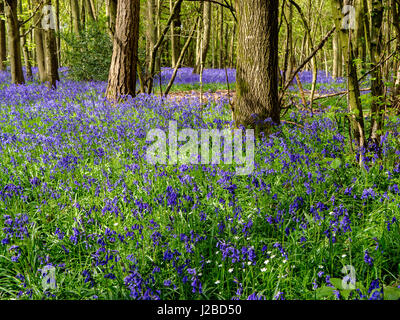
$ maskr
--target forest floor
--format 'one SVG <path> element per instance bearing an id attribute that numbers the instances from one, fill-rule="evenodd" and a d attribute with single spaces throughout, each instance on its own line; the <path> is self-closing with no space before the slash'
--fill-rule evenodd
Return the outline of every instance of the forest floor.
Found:
<path id="1" fill-rule="evenodd" d="M 171 91 L 167 103 L 157 95 L 140 95 L 115 105 L 104 99 L 106 83 L 62 80 L 56 90 L 49 90 L 45 85 L 35 82 L 17 86 L 10 84 L 10 74 L 0 73 L 0 299 L 73 299 L 82 300 L 143 299 L 184 300 L 279 299 L 302 300 L 325 299 L 400 299 L 400 210 L 399 117 L 391 115 L 386 118 L 380 154 L 363 153 L 364 163 L 359 165 L 360 153 L 355 153 L 350 140 L 346 97 L 338 96 L 317 100 L 312 113 L 303 106 L 297 88 L 291 88 L 287 112 L 282 114 L 282 124 L 274 129 L 270 136 L 254 139 L 253 163 L 253 173 L 239 176 L 236 170 L 245 164 L 239 159 L 230 164 L 149 163 L 147 150 L 157 147 L 146 138 L 157 128 L 159 141 L 172 121 L 176 121 L 180 140 L 184 128 L 199 133 L 203 130 L 228 128 L 231 123 L 231 112 L 226 99 L 234 96 L 234 82 L 228 91 L 223 82 L 204 85 L 204 104 L 199 108 L 199 84 L 183 78 Z M 343 84 L 326 79 L 318 84 L 318 95 L 344 91 Z M 53 272 L 56 287 L 46 286 L 44 270 Z M 346 270 L 355 281 L 353 290 L 343 285 Z M 365 94 L 361 98 L 365 111 L 370 109 L 371 95 Z M 309 75 L 300 74 L 305 92 L 310 89 Z M 222 70 L 219 79 L 226 78 Z"/>
<path id="2" fill-rule="evenodd" d="M 206 102 L 210 100 L 217 101 L 221 99 L 222 98 L 226 100 L 234 98 L 236 96 L 236 92 L 231 90 L 218 90 L 214 92 L 203 92 L 203 96 L 204 102 Z M 169 97 L 174 98 L 178 101 L 182 100 L 183 99 L 200 99 L 201 94 L 200 90 L 193 90 L 189 91 L 178 91 L 172 92 L 168 94 Z"/>

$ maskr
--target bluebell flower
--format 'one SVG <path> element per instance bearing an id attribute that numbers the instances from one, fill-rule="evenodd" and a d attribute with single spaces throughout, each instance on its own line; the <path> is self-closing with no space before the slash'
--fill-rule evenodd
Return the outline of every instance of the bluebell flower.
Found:
<path id="1" fill-rule="evenodd" d="M 374 260 L 369 254 L 368 250 L 365 250 L 364 258 L 364 262 L 368 264 L 368 265 L 372 267 L 373 265 Z"/>

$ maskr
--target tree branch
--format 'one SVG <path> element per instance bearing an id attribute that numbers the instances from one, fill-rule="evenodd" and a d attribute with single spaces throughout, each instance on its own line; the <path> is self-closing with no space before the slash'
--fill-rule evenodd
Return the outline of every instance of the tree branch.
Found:
<path id="1" fill-rule="evenodd" d="M 331 31 L 330 30 L 324 38 L 323 38 L 319 44 L 312 52 L 297 68 L 291 75 L 281 90 L 279 100 L 279 105 L 281 105 L 283 97 L 286 91 L 294 79 L 297 73 L 309 62 L 320 49 L 324 46 L 326 42 L 336 29 L 336 27 L 333 27 Z"/>

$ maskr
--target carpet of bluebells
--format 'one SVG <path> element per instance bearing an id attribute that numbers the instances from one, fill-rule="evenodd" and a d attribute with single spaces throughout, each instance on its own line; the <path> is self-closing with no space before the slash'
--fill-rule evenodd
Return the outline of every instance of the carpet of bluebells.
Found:
<path id="1" fill-rule="evenodd" d="M 256 140 L 256 168 L 250 176 L 236 176 L 234 165 L 149 165 L 145 160 L 147 132 L 153 128 L 167 128 L 170 120 L 178 121 L 178 128 L 227 128 L 230 124 L 230 110 L 223 98 L 201 105 L 197 99 L 162 99 L 156 96 L 140 95 L 113 106 L 104 97 L 106 84 L 101 82 L 73 82 L 64 77 L 54 91 L 33 80 L 25 85 L 11 85 L 9 72 L 2 72 L 0 79 L 0 299 L 337 299 L 398 299 L 400 266 L 400 142 L 400 118 L 387 118 L 386 131 L 381 143 L 382 158 L 371 152 L 363 154 L 365 159 L 361 168 L 351 150 L 347 135 L 344 100 L 325 111 L 311 115 L 294 107 L 271 135 Z M 203 81 L 225 82 L 225 70 L 207 70 Z M 328 92 L 342 85 L 321 74 L 318 84 Z M 191 70 L 183 69 L 176 80 L 186 84 L 194 80 Z M 302 73 L 301 80 L 311 82 L 310 73 Z M 169 70 L 164 70 L 163 81 L 167 83 Z M 230 78 L 234 82 L 234 70 L 229 70 Z"/>

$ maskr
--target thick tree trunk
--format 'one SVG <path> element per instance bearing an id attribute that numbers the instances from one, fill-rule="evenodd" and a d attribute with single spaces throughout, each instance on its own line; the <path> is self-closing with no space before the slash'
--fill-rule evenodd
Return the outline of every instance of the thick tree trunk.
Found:
<path id="1" fill-rule="evenodd" d="M 49 88 L 55 89 L 57 82 L 59 79 L 58 68 L 57 45 L 56 41 L 55 28 L 54 30 L 55 25 L 47 24 L 44 30 L 44 43 L 45 61 L 46 75 L 47 73 L 46 79 L 48 83 Z M 48 8 L 52 8 L 52 0 L 45 0 L 45 4 Z M 53 15 L 55 13 L 48 12 L 47 14 Z"/>
<path id="2" fill-rule="evenodd" d="M 1 19 L 0 22 L 0 70 L 5 70 L 6 68 L 7 55 L 6 46 L 6 35 L 5 20 Z M 3 17 L 4 15 L 4 1 L 0 0 L 0 16 Z"/>
<path id="3" fill-rule="evenodd" d="M 109 100 L 116 101 L 122 96 L 128 95 L 135 96 L 136 90 L 136 76 L 138 55 L 139 22 L 140 0 L 119 0 L 117 8 L 116 28 L 113 46 L 113 52 L 108 81 L 108 85 L 106 95 Z"/>
<path id="4" fill-rule="evenodd" d="M 7 25 L 9 48 L 11 71 L 12 83 L 17 84 L 21 84 L 25 83 L 24 77 L 22 69 L 21 50 L 20 40 L 19 25 L 17 14 L 18 2 L 15 0 L 5 0 L 5 13 L 7 21 Z"/>
<path id="5" fill-rule="evenodd" d="M 261 0 L 237 0 L 236 6 L 238 25 L 236 91 L 236 100 L 233 112 L 233 118 L 237 126 L 241 125 L 248 126 L 262 130 L 268 127 L 264 121 L 270 117 L 275 124 L 280 124 L 280 108 L 278 102 L 278 20 L 279 0 L 273 0 L 265 1 Z"/>

